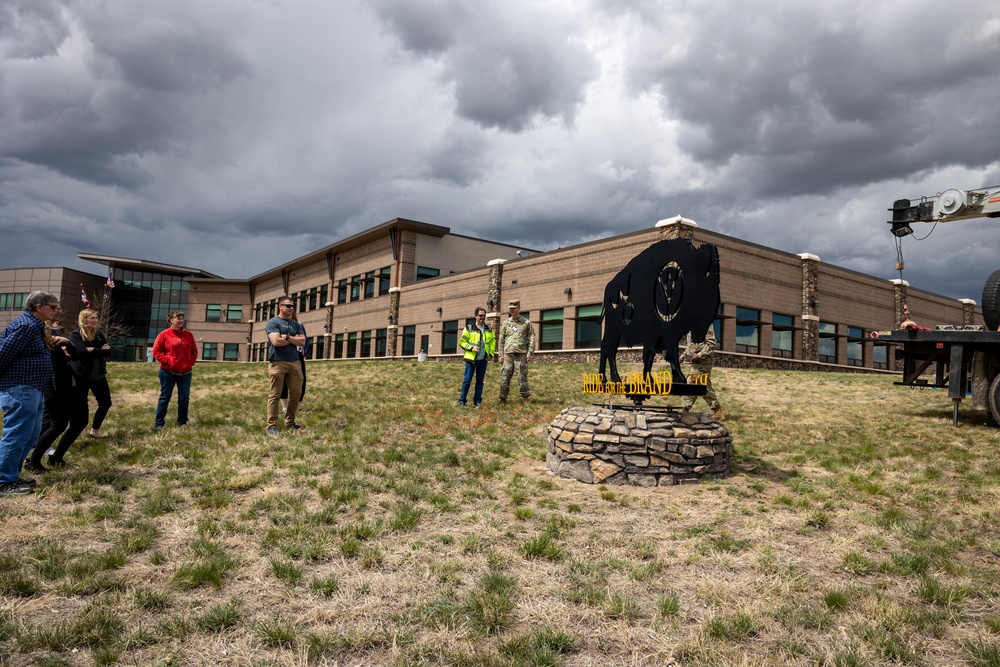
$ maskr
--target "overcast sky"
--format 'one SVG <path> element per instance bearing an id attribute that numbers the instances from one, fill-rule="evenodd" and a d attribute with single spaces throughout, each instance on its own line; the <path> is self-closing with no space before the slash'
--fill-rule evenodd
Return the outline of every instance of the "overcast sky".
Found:
<path id="1" fill-rule="evenodd" d="M 1000 184 L 1000 10 L 994 0 L 686 1 L 682 0 L 4 0 L 0 10 L 0 266 L 71 266 L 100 274 L 101 266 L 77 259 L 79 250 L 199 267 L 230 278 L 247 277 L 398 216 L 450 227 L 456 233 L 548 249 L 650 227 L 679 213 L 710 230 L 893 279 L 896 248 L 886 222 L 893 199 Z M 1000 219 L 921 226 L 902 244 L 910 286 L 979 301 L 984 280 L 1000 263 Z"/>

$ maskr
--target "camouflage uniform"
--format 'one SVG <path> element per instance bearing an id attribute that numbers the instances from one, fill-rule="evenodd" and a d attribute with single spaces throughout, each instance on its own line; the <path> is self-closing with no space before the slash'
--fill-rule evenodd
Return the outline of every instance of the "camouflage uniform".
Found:
<path id="1" fill-rule="evenodd" d="M 691 371 L 689 375 L 689 381 L 694 378 L 690 376 L 707 375 L 707 391 L 705 398 L 711 409 L 714 418 L 723 419 L 723 410 L 711 382 L 711 373 L 713 365 L 713 351 L 718 347 L 714 332 L 714 327 L 709 326 L 703 343 L 694 343 L 689 332 L 686 339 L 688 343 L 682 357 L 687 358 L 697 356 L 698 360 L 691 360 Z M 693 407 L 697 397 L 691 396 L 685 396 L 682 400 L 682 407 L 685 412 Z"/>
<path id="2" fill-rule="evenodd" d="M 518 368 L 518 382 L 520 395 L 524 398 L 530 398 L 530 390 L 528 382 L 528 366 L 525 357 L 534 353 L 535 343 L 535 337 L 532 325 L 525 317 L 519 315 L 517 318 L 510 317 L 501 324 L 497 339 L 498 354 L 503 356 L 499 394 L 500 401 L 506 401 L 515 364 Z"/>

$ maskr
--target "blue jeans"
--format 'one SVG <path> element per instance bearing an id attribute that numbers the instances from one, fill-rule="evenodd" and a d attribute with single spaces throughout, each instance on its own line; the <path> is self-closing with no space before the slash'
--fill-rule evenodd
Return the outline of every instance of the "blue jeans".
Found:
<path id="1" fill-rule="evenodd" d="M 13 483 L 18 479 L 25 459 L 37 441 L 41 431 L 44 409 L 44 397 L 41 391 L 33 387 L 25 385 L 19 385 L 0 392 L 0 406 L 3 412 L 3 430 L 0 439 L 0 483 Z"/>
<path id="2" fill-rule="evenodd" d="M 161 390 L 155 417 L 155 425 L 161 427 L 165 425 L 166 414 L 174 387 L 177 387 L 177 425 L 183 425 L 188 422 L 188 409 L 192 376 L 191 372 L 181 375 L 177 375 L 168 371 L 161 369 L 159 375 Z"/>
<path id="3" fill-rule="evenodd" d="M 488 358 L 473 361 L 466 360 L 466 365 L 459 401 L 462 405 L 466 404 L 467 396 L 474 372 L 476 379 L 473 403 L 478 406 L 481 402 L 482 398 L 485 374 L 488 366 Z"/>

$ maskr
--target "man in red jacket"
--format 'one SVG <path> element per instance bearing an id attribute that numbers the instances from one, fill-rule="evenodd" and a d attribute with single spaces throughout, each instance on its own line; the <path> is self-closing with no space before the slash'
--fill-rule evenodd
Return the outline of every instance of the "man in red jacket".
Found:
<path id="1" fill-rule="evenodd" d="M 152 351 L 153 358 L 160 363 L 159 377 L 161 386 L 161 391 L 155 416 L 155 429 L 163 428 L 173 388 L 177 386 L 178 404 L 178 413 L 177 422 L 178 426 L 185 426 L 188 420 L 188 410 L 192 371 L 197 359 L 197 344 L 192 334 L 185 329 L 185 313 L 175 310 L 168 315 L 170 327 L 159 334 L 155 340 Z"/>

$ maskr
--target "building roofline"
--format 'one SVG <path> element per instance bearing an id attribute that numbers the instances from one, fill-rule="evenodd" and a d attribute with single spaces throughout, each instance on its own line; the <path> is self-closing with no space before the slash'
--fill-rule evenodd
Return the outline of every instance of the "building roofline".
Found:
<path id="1" fill-rule="evenodd" d="M 187 276 L 186 280 L 190 283 L 206 284 L 210 283 L 215 284 L 237 284 L 244 285 L 248 284 L 248 279 L 236 278 L 214 278 L 195 276 Z"/>
<path id="2" fill-rule="evenodd" d="M 385 236 L 390 229 L 394 228 L 411 231 L 440 238 L 450 234 L 450 228 L 443 226 L 397 217 L 348 237 L 339 240 L 322 248 L 279 265 L 247 279 L 251 283 L 270 277 L 280 275 L 283 270 L 294 269 L 312 262 L 317 258 L 332 252 L 340 252 Z"/>
<path id="3" fill-rule="evenodd" d="M 549 251 L 546 251 L 525 247 L 521 245 L 516 245 L 499 241 L 495 241 L 462 234 L 452 233 L 451 236 L 457 238 L 467 239 L 504 247 L 530 252 L 536 254 L 540 254 Z"/>
<path id="4" fill-rule="evenodd" d="M 200 269 L 168 264 L 153 261 L 92 253 L 78 252 L 77 256 L 82 259 L 107 266 L 116 266 L 121 267 L 126 266 L 133 269 L 168 272 L 192 277 L 218 279 L 222 277 Z"/>

